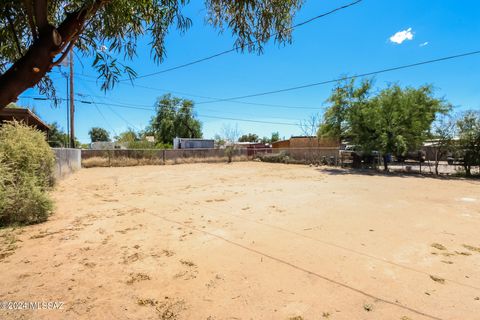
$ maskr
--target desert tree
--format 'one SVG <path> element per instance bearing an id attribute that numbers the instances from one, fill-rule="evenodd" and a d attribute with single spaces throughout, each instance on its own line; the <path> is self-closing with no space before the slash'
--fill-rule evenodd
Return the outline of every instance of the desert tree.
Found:
<path id="1" fill-rule="evenodd" d="M 383 155 L 384 169 L 388 171 L 388 155 L 404 156 L 410 151 L 419 150 L 423 142 L 430 137 L 430 128 L 438 115 L 447 113 L 451 107 L 442 99 L 434 98 L 432 86 L 427 85 L 416 88 L 409 87 L 403 88 L 398 85 L 391 85 L 364 103 L 358 105 L 349 112 L 350 135 L 354 144 L 359 145 L 366 154 L 376 150 Z"/>
<path id="2" fill-rule="evenodd" d="M 459 141 L 458 146 L 463 157 L 463 164 L 466 176 L 470 177 L 472 175 L 471 171 L 473 166 L 480 166 L 480 112 L 468 111 L 457 121 L 458 135 Z"/>
<path id="3" fill-rule="evenodd" d="M 214 139 L 214 143 L 216 148 L 221 148 L 225 147 L 226 143 L 226 140 L 219 134 L 215 134 Z"/>
<path id="4" fill-rule="evenodd" d="M 92 127 L 88 133 L 91 139 L 91 142 L 106 142 L 110 141 L 110 137 L 108 131 L 102 128 L 98 127 Z"/>
<path id="5" fill-rule="evenodd" d="M 305 157 L 307 157 L 307 152 L 311 162 L 318 162 L 320 154 L 320 149 L 314 150 L 313 151 L 313 147 L 318 147 L 319 145 L 320 137 L 317 133 L 319 129 L 321 122 L 321 116 L 318 114 L 311 114 L 310 116 L 300 122 L 299 126 L 302 133 L 308 140 L 308 151 L 305 151 Z"/>
<path id="6" fill-rule="evenodd" d="M 241 142 L 259 142 L 257 141 L 261 140 L 257 134 L 249 133 L 250 134 L 245 134 L 239 137 L 238 141 Z"/>
<path id="7" fill-rule="evenodd" d="M 438 167 L 441 160 L 445 158 L 454 150 L 455 146 L 456 125 L 455 121 L 451 115 L 448 114 L 440 116 L 432 125 L 431 134 L 433 140 L 432 143 L 432 150 L 434 154 L 434 162 L 435 174 L 438 175 L 439 173 Z"/>
<path id="8" fill-rule="evenodd" d="M 170 94 L 166 94 L 158 99 L 156 105 L 156 113 L 151 119 L 148 131 L 152 131 L 156 141 L 167 145 L 173 143 L 173 139 L 177 137 L 184 138 L 202 138 L 201 123 L 196 117 L 194 110 L 194 102 L 191 100 L 175 97 Z"/>
<path id="9" fill-rule="evenodd" d="M 373 82 L 373 79 L 366 79 L 357 84 L 355 79 L 351 79 L 349 80 L 342 80 L 337 83 L 333 89 L 331 95 L 327 98 L 326 103 L 328 105 L 323 115 L 322 121 L 318 129 L 318 136 L 331 138 L 341 142 L 346 139 L 350 138 L 350 121 L 351 110 L 357 107 L 358 108 L 369 101 L 369 97 Z"/>
<path id="10" fill-rule="evenodd" d="M 225 144 L 225 155 L 226 155 L 228 159 L 228 163 L 231 163 L 234 155 L 236 151 L 236 143 L 238 140 L 241 134 L 237 124 L 233 126 L 229 124 L 225 124 L 222 128 L 222 134 L 224 138 Z"/>
<path id="11" fill-rule="evenodd" d="M 395 84 L 391 85 L 375 94 L 371 94 L 372 80 L 363 80 L 358 86 L 354 81 L 342 81 L 337 84 L 327 102 L 331 104 L 326 110 L 318 132 L 319 136 L 333 137 L 340 140 L 346 139 L 360 148 L 364 154 L 372 155 L 373 151 L 382 153 L 384 164 L 384 169 L 388 171 L 388 155 L 405 156 L 408 151 L 418 150 L 426 139 L 430 137 L 431 126 L 439 114 L 445 114 L 452 108 L 446 101 L 435 97 L 432 86 L 426 85 L 416 88 L 409 87 L 403 88 Z"/>
<path id="12" fill-rule="evenodd" d="M 19 95 L 29 88 L 36 86 L 40 93 L 51 97 L 55 96 L 54 86 L 49 74 L 55 66 L 59 66 L 73 47 L 79 55 L 94 57 L 93 65 L 98 72 L 103 90 L 109 90 L 125 75 L 132 80 L 136 75 L 135 71 L 119 61 L 118 56 L 128 61 L 137 55 L 137 43 L 140 37 L 147 36 L 153 59 L 160 64 L 165 56 L 165 39 L 169 31 L 175 28 L 182 33 L 188 30 L 193 21 L 182 13 L 189 0 L 2 0 L 0 4 L 0 111 L 9 103 L 16 101 Z M 235 48 L 240 51 L 261 52 L 264 44 L 272 38 L 279 44 L 291 43 L 292 23 L 295 14 L 302 5 L 303 0 L 275 0 L 271 1 L 253 0 L 205 0 L 206 13 L 206 22 L 221 31 L 228 28 L 235 38 Z"/>
<path id="13" fill-rule="evenodd" d="M 278 130 L 277 132 L 273 132 L 271 135 L 270 142 L 272 143 L 280 140 L 280 136 Z"/>

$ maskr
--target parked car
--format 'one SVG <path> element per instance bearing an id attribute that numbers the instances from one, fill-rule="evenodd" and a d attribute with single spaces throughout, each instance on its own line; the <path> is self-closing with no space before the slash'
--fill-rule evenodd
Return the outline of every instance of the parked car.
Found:
<path id="1" fill-rule="evenodd" d="M 408 160 L 412 160 L 421 162 L 422 163 L 426 161 L 426 155 L 425 151 L 421 150 L 417 150 L 419 151 L 410 151 L 408 152 L 404 155 L 396 155 L 395 157 L 398 162 L 404 162 Z"/>
<path id="2" fill-rule="evenodd" d="M 358 168 L 365 165 L 370 166 L 374 164 L 379 162 L 380 153 L 378 151 L 366 152 L 359 150 L 359 147 L 354 145 L 346 145 L 344 150 L 340 150 L 340 156 L 343 163 L 347 163 L 351 162 L 353 168 Z"/>
<path id="3" fill-rule="evenodd" d="M 460 152 L 456 151 L 458 152 L 453 152 L 448 154 L 447 157 L 447 163 L 450 165 L 463 165 L 464 163 L 464 161 L 463 152 Z"/>

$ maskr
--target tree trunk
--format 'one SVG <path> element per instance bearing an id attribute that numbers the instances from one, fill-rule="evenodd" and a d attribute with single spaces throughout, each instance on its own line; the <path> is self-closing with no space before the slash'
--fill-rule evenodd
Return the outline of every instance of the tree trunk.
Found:
<path id="1" fill-rule="evenodd" d="M 464 165 L 464 166 L 466 177 L 471 177 L 471 166 L 469 165 Z"/>
<path id="2" fill-rule="evenodd" d="M 387 155 L 383 155 L 384 169 L 385 172 L 388 172 L 388 160 Z"/>
<path id="3" fill-rule="evenodd" d="M 38 41 L 30 47 L 26 54 L 12 65 L 4 74 L 0 76 L 0 110 L 10 103 L 16 101 L 18 96 L 23 92 L 37 84 L 51 68 L 54 56 L 59 49 L 62 42 L 61 37 L 56 29 L 51 28 L 49 32 L 41 35 Z"/>
<path id="4" fill-rule="evenodd" d="M 54 66 L 54 58 L 72 42 L 76 40 L 77 34 L 81 33 L 85 21 L 90 17 L 104 4 L 105 0 L 98 0 L 88 7 L 84 7 L 75 12 L 69 14 L 57 29 L 52 26 L 43 27 L 38 39 L 31 45 L 25 55 L 18 60 L 4 73 L 0 77 L 0 111 L 10 103 L 16 101 L 21 93 L 37 84 Z"/>

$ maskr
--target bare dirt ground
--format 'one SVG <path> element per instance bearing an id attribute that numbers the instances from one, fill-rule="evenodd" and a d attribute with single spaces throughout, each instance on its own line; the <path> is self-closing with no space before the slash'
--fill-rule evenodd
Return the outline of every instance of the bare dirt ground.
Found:
<path id="1" fill-rule="evenodd" d="M 347 319 L 480 319 L 480 185 L 478 181 L 356 174 L 334 169 L 320 169 L 313 167 L 249 162 L 245 163 L 83 169 L 59 183 L 53 195 L 57 203 L 56 212 L 46 223 L 17 229 L 0 229 L 0 300 L 27 301 L 62 301 L 62 310 L 0 310 L 0 319 Z"/>

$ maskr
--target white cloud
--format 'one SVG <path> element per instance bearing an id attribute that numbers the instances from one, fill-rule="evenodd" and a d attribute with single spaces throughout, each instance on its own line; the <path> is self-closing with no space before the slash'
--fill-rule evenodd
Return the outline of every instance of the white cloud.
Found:
<path id="1" fill-rule="evenodd" d="M 422 47 L 426 46 L 430 43 L 428 41 L 423 43 L 422 43 L 418 46 Z"/>
<path id="2" fill-rule="evenodd" d="M 406 40 L 412 40 L 414 36 L 412 32 L 412 28 L 408 28 L 408 29 L 400 31 L 396 33 L 392 36 L 390 37 L 390 41 L 397 44 L 401 44 Z"/>

